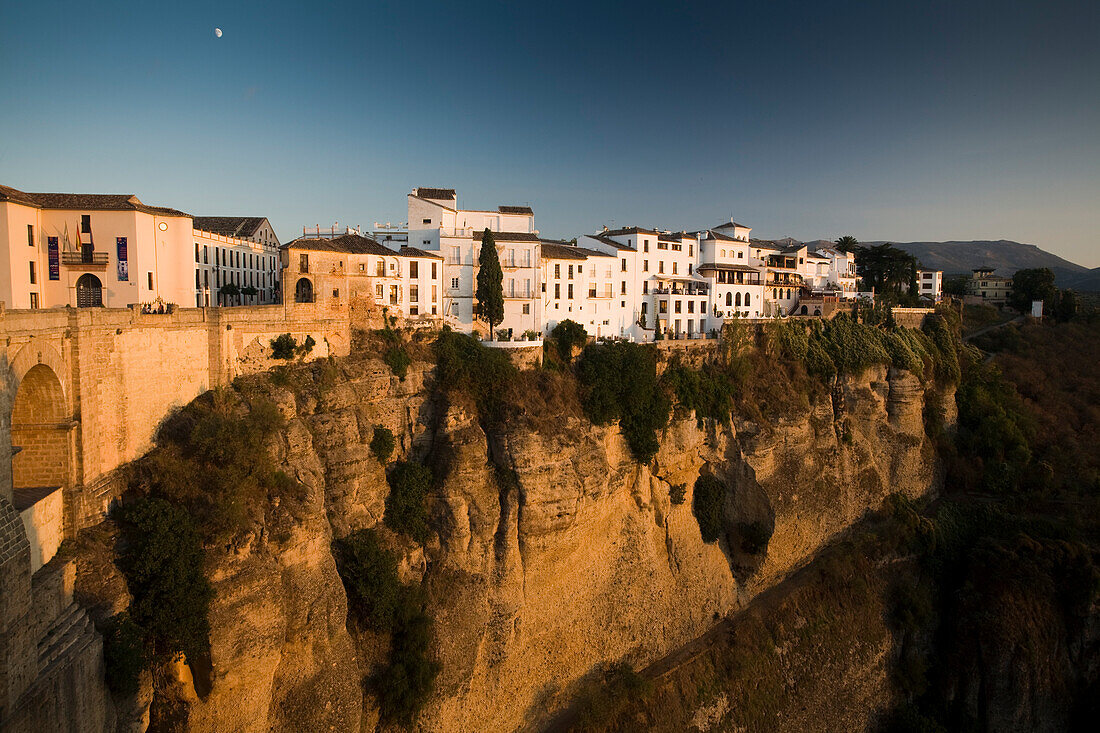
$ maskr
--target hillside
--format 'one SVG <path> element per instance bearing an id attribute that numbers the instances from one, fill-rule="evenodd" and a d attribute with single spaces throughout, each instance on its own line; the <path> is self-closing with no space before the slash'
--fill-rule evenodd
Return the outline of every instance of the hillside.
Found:
<path id="1" fill-rule="evenodd" d="M 1054 271 L 1060 286 L 1067 286 L 1070 280 L 1088 272 L 1087 268 L 1045 251 L 1034 245 L 1005 240 L 980 240 L 974 241 L 920 242 L 893 243 L 911 254 L 926 268 L 942 270 L 946 273 L 963 273 L 982 266 L 994 266 L 998 274 L 1009 276 L 1019 269 L 1047 267 Z M 867 242 L 869 246 L 883 242 Z"/>

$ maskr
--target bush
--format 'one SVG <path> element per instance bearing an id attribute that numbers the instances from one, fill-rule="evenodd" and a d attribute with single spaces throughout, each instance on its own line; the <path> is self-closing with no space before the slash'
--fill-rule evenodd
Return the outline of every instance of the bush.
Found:
<path id="1" fill-rule="evenodd" d="M 191 662 L 209 652 L 209 633 L 208 612 L 212 589 L 203 574 L 204 555 L 199 536 L 190 516 L 184 509 L 159 498 L 140 498 L 123 505 L 117 515 L 123 529 L 124 544 L 118 562 L 132 596 L 130 614 L 134 622 L 145 629 L 157 655 L 162 658 L 182 651 Z M 132 629 L 126 629 L 126 635 L 133 634 Z"/>
<path id="2" fill-rule="evenodd" d="M 272 349 L 272 358 L 286 360 L 290 360 L 294 358 L 297 347 L 296 339 L 288 333 L 284 333 L 269 342 Z"/>
<path id="3" fill-rule="evenodd" d="M 388 349 L 383 356 L 383 360 L 400 380 L 403 382 L 407 374 L 408 367 L 411 363 L 411 358 L 403 347 L 399 346 L 395 346 Z"/>
<path id="4" fill-rule="evenodd" d="M 670 485 L 669 494 L 671 503 L 674 505 L 680 505 L 684 503 L 686 496 L 686 483 L 680 483 L 678 484 Z"/>
<path id="5" fill-rule="evenodd" d="M 301 345 L 296 347 L 295 351 L 300 357 L 311 353 L 316 343 L 315 339 L 310 335 L 307 334 L 306 338 Z"/>
<path id="6" fill-rule="evenodd" d="M 558 352 L 562 360 L 568 364 L 571 359 L 573 347 L 583 347 L 587 342 L 588 334 L 582 325 L 570 319 L 565 319 L 557 324 L 551 332 L 556 344 Z"/>
<path id="7" fill-rule="evenodd" d="M 382 718 L 409 726 L 431 693 L 440 668 L 430 657 L 430 649 L 433 639 L 433 619 L 423 610 L 424 600 L 419 587 L 402 585 L 398 577 L 396 557 L 382 547 L 374 530 L 359 530 L 333 543 L 338 570 L 348 595 L 349 610 L 363 627 L 391 636 L 389 658 L 386 664 L 371 680 L 379 700 Z"/>
<path id="8" fill-rule="evenodd" d="M 385 501 L 385 524 L 396 531 L 404 533 L 417 542 L 424 544 L 429 539 L 430 533 L 427 519 L 426 498 L 431 488 L 432 478 L 430 470 L 421 464 L 413 462 L 400 462 L 393 468 L 388 478 L 391 489 Z"/>
<path id="9" fill-rule="evenodd" d="M 517 370 L 507 355 L 500 350 L 488 348 L 472 337 L 444 329 L 433 345 L 437 361 L 435 381 L 438 388 L 464 393 L 473 399 L 483 420 L 491 424 L 503 421 L 505 414 L 505 397 L 516 377 Z"/>
<path id="10" fill-rule="evenodd" d="M 653 347 L 626 342 L 612 342 L 585 347 L 578 369 L 578 377 L 585 390 L 583 402 L 585 413 L 594 424 L 605 425 L 617 421 L 635 459 L 644 464 L 651 460 L 659 448 L 656 432 L 667 424 L 671 407 L 670 401 L 658 383 L 656 372 L 656 359 Z"/>
<path id="11" fill-rule="evenodd" d="M 146 668 L 145 649 L 145 631 L 132 620 L 126 612 L 108 618 L 102 631 L 104 642 L 105 681 L 112 693 L 125 697 L 133 696 L 138 692 L 141 672 Z"/>
<path id="12" fill-rule="evenodd" d="M 267 448 L 267 440 L 285 424 L 281 414 L 272 402 L 261 399 L 254 400 L 250 411 L 244 412 L 244 402 L 233 403 L 239 396 L 227 390 L 219 390 L 200 398 L 165 420 L 156 437 L 157 448 L 140 463 L 142 481 L 151 494 L 184 505 L 207 536 L 213 539 L 224 539 L 247 529 L 262 518 L 273 496 L 302 500 L 305 493 L 297 482 L 280 477 Z"/>
<path id="13" fill-rule="evenodd" d="M 697 519 L 704 542 L 709 543 L 717 541 L 724 531 L 723 514 L 723 507 L 725 502 L 726 486 L 719 480 L 711 476 L 702 475 L 696 480 L 694 488 L 693 503 L 693 513 Z"/>
<path id="14" fill-rule="evenodd" d="M 651 684 L 637 673 L 629 663 L 621 661 L 604 665 L 599 671 L 599 676 L 582 689 L 578 703 L 579 715 L 583 730 L 619 729 L 615 722 L 627 712 L 635 701 L 641 696 L 648 695 L 651 691 Z M 621 729 L 631 729 L 631 725 Z"/>
<path id="15" fill-rule="evenodd" d="M 393 452 L 395 447 L 395 439 L 393 433 L 387 428 L 379 425 L 374 427 L 373 435 L 369 446 L 371 453 L 384 465 Z"/>
<path id="16" fill-rule="evenodd" d="M 772 533 L 762 521 L 739 523 L 738 530 L 741 540 L 740 546 L 742 551 L 751 555 L 757 555 L 765 552 Z"/>

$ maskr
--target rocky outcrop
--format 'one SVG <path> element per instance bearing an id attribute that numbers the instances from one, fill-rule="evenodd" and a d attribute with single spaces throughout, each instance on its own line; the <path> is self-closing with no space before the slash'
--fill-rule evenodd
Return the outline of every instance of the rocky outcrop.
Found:
<path id="1" fill-rule="evenodd" d="M 314 371 L 314 385 L 255 382 L 241 387 L 243 394 L 274 399 L 288 423 L 271 445 L 285 469 L 308 490 L 301 507 L 273 509 L 269 523 L 233 546 L 213 550 L 208 574 L 213 584 L 210 690 L 187 696 L 191 730 L 373 730 L 377 707 L 361 682 L 374 672 L 376 639 L 354 638 L 346 623 L 347 603 L 331 552 L 332 539 L 381 522 L 388 490 L 383 469 L 367 448 L 376 425 L 387 426 L 397 437 L 397 454 L 433 464 L 439 488 L 429 501 L 435 539 L 407 554 L 401 566 L 406 576 L 422 580 L 431 602 L 440 672 L 433 697 L 418 721 L 423 730 L 513 730 L 541 719 L 567 698 L 575 682 L 603 661 L 623 659 L 643 665 L 698 636 L 779 579 L 889 493 L 925 494 L 936 482 L 935 454 L 924 433 L 924 410 L 952 402 L 950 395 L 931 392 L 909 373 L 877 368 L 810 399 L 804 410 L 765 423 L 701 424 L 691 415 L 677 415 L 662 435 L 660 452 L 649 467 L 636 464 L 617 428 L 593 426 L 581 417 L 559 416 L 548 425 L 523 416 L 487 432 L 471 406 L 432 394 L 430 365 L 415 361 L 402 382 L 379 360 L 350 358 Z M 693 487 L 699 475 L 714 475 L 730 486 L 723 514 L 731 530 L 717 543 L 703 543 L 692 509 Z M 755 550 L 735 538 L 749 524 L 764 527 L 767 548 Z M 671 487 L 684 486 L 683 502 L 673 504 Z"/>

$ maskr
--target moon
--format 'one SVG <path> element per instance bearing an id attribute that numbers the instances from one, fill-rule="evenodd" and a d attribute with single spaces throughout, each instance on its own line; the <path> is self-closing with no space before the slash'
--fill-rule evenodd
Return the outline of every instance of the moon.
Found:
<path id="1" fill-rule="evenodd" d="M 219 28 L 214 28 L 214 33 L 217 38 L 221 38 L 223 34 L 222 30 Z"/>

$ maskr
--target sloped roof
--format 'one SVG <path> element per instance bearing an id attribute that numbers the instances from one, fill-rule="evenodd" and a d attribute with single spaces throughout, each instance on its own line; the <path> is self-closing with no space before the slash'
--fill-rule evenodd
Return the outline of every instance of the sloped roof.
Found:
<path id="1" fill-rule="evenodd" d="M 414 257 L 438 259 L 444 259 L 439 253 L 426 251 L 414 247 L 402 246 L 400 250 L 396 254 L 403 257 Z"/>
<path id="2" fill-rule="evenodd" d="M 618 229 L 604 231 L 599 233 L 600 234 L 606 236 L 615 236 L 629 234 L 638 234 L 657 235 L 658 231 L 639 227 L 627 227 Z"/>
<path id="3" fill-rule="evenodd" d="M 500 205 L 502 206 L 498 206 L 498 212 L 504 214 L 533 215 L 533 209 L 529 206 Z"/>
<path id="4" fill-rule="evenodd" d="M 586 259 L 588 255 L 588 251 L 574 246 L 542 241 L 541 246 L 542 257 L 545 259 L 577 259 L 582 260 Z"/>
<path id="5" fill-rule="evenodd" d="M 382 245 L 372 239 L 354 234 L 346 234 L 332 239 L 318 238 L 300 238 L 283 245 L 282 249 L 294 249 L 333 252 L 347 254 L 367 254 L 397 256 L 397 252 Z"/>
<path id="6" fill-rule="evenodd" d="M 193 228 L 229 237 L 247 238 L 253 236 L 265 220 L 265 217 L 239 217 L 206 216 L 193 218 Z"/>
<path id="7" fill-rule="evenodd" d="M 623 243 L 613 240 L 605 234 L 587 235 L 591 238 L 613 247 L 619 250 L 626 251 L 637 251 L 635 248 Z"/>
<path id="8" fill-rule="evenodd" d="M 704 231 L 704 238 L 742 243 L 746 243 L 743 239 L 738 239 L 733 236 L 712 229 Z"/>
<path id="9" fill-rule="evenodd" d="M 456 189 L 432 188 L 418 187 L 414 189 L 414 195 L 420 198 L 444 200 L 456 200 Z"/>
<path id="10" fill-rule="evenodd" d="M 617 258 L 617 256 L 603 251 L 590 249 L 581 247 L 575 247 L 576 250 L 583 253 L 587 256 L 591 257 L 592 256 Z"/>
<path id="11" fill-rule="evenodd" d="M 503 232 L 491 231 L 495 242 L 536 242 L 540 241 L 538 235 L 534 233 L 522 232 Z M 470 235 L 473 240 L 481 241 L 484 231 L 480 232 L 476 232 Z"/>
<path id="12" fill-rule="evenodd" d="M 143 203 L 134 194 L 86 194 L 64 193 L 29 193 L 5 186 L 0 186 L 0 201 L 9 201 L 44 209 L 77 210 L 132 210 L 152 214 L 168 216 L 191 217 L 184 212 L 166 207 L 154 206 Z"/>
<path id="13" fill-rule="evenodd" d="M 761 272 L 756 268 L 751 266 L 736 264 L 715 263 L 701 264 L 695 270 L 699 272 L 713 270 L 751 272 Z"/>

